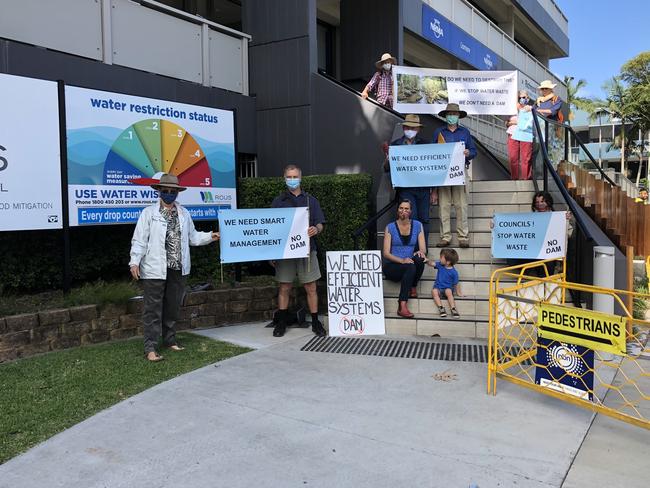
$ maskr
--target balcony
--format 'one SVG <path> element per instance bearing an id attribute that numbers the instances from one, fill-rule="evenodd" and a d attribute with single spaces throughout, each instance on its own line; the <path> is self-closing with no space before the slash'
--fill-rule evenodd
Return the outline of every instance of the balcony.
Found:
<path id="1" fill-rule="evenodd" d="M 150 0 L 58 0 L 52 3 L 39 0 L 22 0 L 4 8 L 0 20 L 0 37 L 103 62 L 154 73 L 242 94 L 248 96 L 248 49 L 249 35 Z"/>

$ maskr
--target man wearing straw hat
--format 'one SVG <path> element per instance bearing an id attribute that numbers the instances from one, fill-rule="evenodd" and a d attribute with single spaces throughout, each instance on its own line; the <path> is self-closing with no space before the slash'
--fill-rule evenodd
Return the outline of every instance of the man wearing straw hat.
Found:
<path id="1" fill-rule="evenodd" d="M 408 200 L 411 204 L 411 217 L 420 222 L 423 226 L 425 242 L 428 242 L 431 187 L 411 187 L 405 188 L 395 187 L 399 198 Z M 402 145 L 425 144 L 428 142 L 419 136 L 420 129 L 424 126 L 420 122 L 419 116 L 414 114 L 406 114 L 404 122 L 401 123 L 403 130 L 403 136 L 391 142 L 390 146 Z M 390 171 L 390 165 L 387 152 L 384 162 L 384 171 Z M 422 252 L 426 253 L 426 248 Z"/>
<path id="2" fill-rule="evenodd" d="M 435 246 L 444 248 L 448 247 L 451 241 L 451 204 L 455 206 L 457 221 L 457 230 L 460 248 L 469 248 L 469 232 L 467 214 L 467 200 L 466 185 L 461 186 L 443 186 L 438 189 L 440 220 L 440 240 Z M 477 155 L 477 150 L 469 130 L 458 125 L 459 119 L 467 116 L 467 112 L 460 110 L 459 105 L 455 103 L 449 103 L 444 110 L 439 112 L 439 116 L 445 119 L 446 125 L 435 130 L 433 136 L 432 143 L 441 143 L 464 142 L 465 170 L 469 167 L 471 160 Z"/>
<path id="3" fill-rule="evenodd" d="M 553 90 L 557 85 L 548 80 L 544 80 L 539 84 L 538 89 L 541 95 L 537 100 L 534 108 L 538 114 L 550 119 L 559 121 L 560 122 L 564 122 L 561 110 L 562 106 L 562 101 L 559 96 L 554 93 Z"/>
<path id="4" fill-rule="evenodd" d="M 366 100 L 371 92 L 376 91 L 376 98 L 377 102 L 387 107 L 392 108 L 393 104 L 393 92 L 392 69 L 392 65 L 397 64 L 397 60 L 389 53 L 384 53 L 381 57 L 375 64 L 377 71 L 366 86 L 360 95 Z"/>
<path id="5" fill-rule="evenodd" d="M 275 268 L 275 278 L 278 283 L 278 306 L 277 321 L 273 331 L 273 337 L 281 337 L 286 333 L 290 295 L 295 277 L 302 284 L 306 292 L 308 307 L 311 315 L 312 331 L 316 336 L 325 336 L 326 332 L 318 317 L 318 299 L 316 282 L 321 276 L 317 255 L 316 236 L 322 232 L 325 221 L 325 217 L 318 201 L 315 197 L 303 191 L 301 187 L 301 169 L 292 163 L 284 168 L 284 178 L 287 190 L 273 200 L 271 208 L 309 207 L 309 223 L 308 234 L 310 242 L 310 254 L 308 258 L 279 260 L 272 263 Z"/>
<path id="6" fill-rule="evenodd" d="M 163 174 L 158 183 L 151 185 L 159 194 L 159 201 L 144 209 L 139 218 L 133 235 L 129 264 L 132 277 L 137 280 L 142 280 L 144 292 L 144 304 L 143 319 L 145 356 L 148 361 L 157 362 L 164 358 L 155 350 L 162 335 L 163 346 L 172 351 L 181 351 L 185 349 L 176 341 L 175 323 L 178 318 L 184 293 L 185 277 L 190 273 L 190 257 L 189 246 L 206 245 L 219 239 L 219 232 L 201 232 L 196 230 L 189 212 L 175 201 L 179 193 L 187 188 L 179 185 L 178 179 L 175 175 Z"/>

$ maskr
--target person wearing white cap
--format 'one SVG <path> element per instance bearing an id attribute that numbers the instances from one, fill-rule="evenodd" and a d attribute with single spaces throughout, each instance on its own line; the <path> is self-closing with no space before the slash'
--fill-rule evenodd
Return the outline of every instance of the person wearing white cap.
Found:
<path id="1" fill-rule="evenodd" d="M 390 53 L 384 53 L 381 57 L 375 64 L 377 71 L 366 86 L 361 94 L 362 98 L 367 99 L 370 92 L 376 91 L 376 98 L 377 102 L 392 109 L 393 103 L 393 95 L 392 66 L 398 62 Z"/>
<path id="2" fill-rule="evenodd" d="M 179 185 L 177 176 L 169 174 L 163 174 L 158 182 L 150 186 L 159 192 L 159 200 L 142 211 L 133 234 L 129 266 L 133 279 L 142 281 L 144 292 L 143 330 L 145 358 L 154 363 L 164 358 L 155 350 L 162 335 L 163 346 L 172 351 L 180 351 L 184 349 L 176 340 L 175 327 L 184 294 L 185 278 L 190 273 L 190 257 L 189 246 L 206 245 L 219 239 L 219 232 L 201 232 L 196 230 L 189 211 L 176 202 L 177 195 L 187 188 Z"/>

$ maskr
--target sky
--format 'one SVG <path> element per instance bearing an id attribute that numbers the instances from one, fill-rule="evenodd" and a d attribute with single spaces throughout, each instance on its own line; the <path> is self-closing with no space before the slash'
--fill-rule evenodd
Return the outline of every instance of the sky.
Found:
<path id="1" fill-rule="evenodd" d="M 602 88 L 603 82 L 620 73 L 620 67 L 627 61 L 644 51 L 650 50 L 650 0 L 554 0 L 568 19 L 570 44 L 568 57 L 550 61 L 550 70 L 560 77 L 572 76 L 577 80 L 583 77 L 587 82 L 586 88 L 579 93 L 580 96 L 604 98 L 605 94 Z"/>

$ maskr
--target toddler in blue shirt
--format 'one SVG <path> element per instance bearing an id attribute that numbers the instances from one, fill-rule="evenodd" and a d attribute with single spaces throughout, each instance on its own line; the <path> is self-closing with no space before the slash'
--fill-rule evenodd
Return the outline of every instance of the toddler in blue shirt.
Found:
<path id="1" fill-rule="evenodd" d="M 451 313 L 454 318 L 461 318 L 456 308 L 454 298 L 454 291 L 458 297 L 462 296 L 459 283 L 459 276 L 457 270 L 453 267 L 458 261 L 459 257 L 457 252 L 453 249 L 446 248 L 441 250 L 440 255 L 440 260 L 435 262 L 427 261 L 428 265 L 437 268 L 437 273 L 432 292 L 432 296 L 441 317 L 447 317 L 445 309 L 441 302 L 441 292 L 445 296 L 448 301 L 451 308 Z"/>

